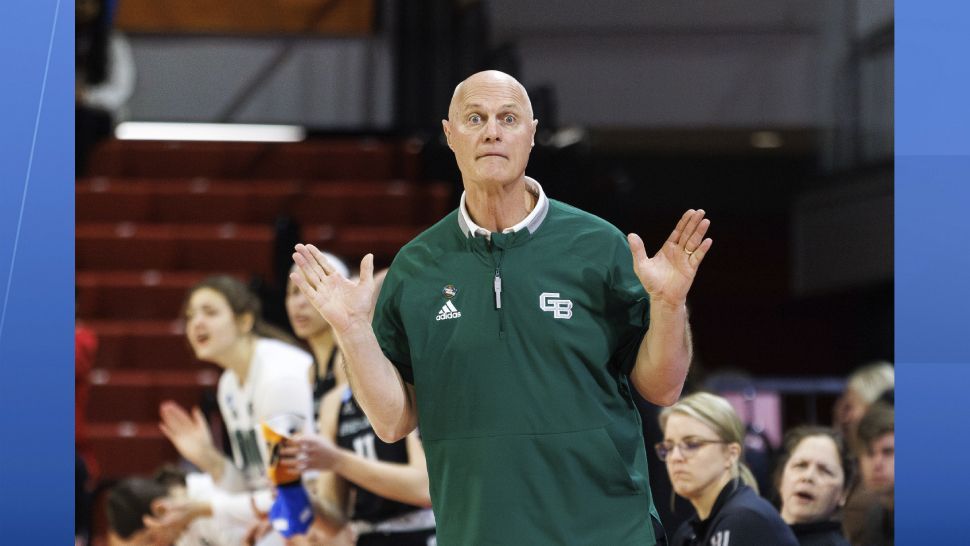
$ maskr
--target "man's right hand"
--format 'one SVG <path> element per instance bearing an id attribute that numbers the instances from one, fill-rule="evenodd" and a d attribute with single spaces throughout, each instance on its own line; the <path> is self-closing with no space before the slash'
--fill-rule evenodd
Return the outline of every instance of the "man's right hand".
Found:
<path id="1" fill-rule="evenodd" d="M 338 337 L 358 327 L 370 327 L 370 315 L 374 299 L 373 254 L 368 254 L 361 260 L 359 280 L 351 281 L 340 275 L 317 248 L 313 245 L 297 244 L 292 258 L 300 271 L 290 273 L 290 278 L 307 298 L 320 315 L 330 323 Z"/>

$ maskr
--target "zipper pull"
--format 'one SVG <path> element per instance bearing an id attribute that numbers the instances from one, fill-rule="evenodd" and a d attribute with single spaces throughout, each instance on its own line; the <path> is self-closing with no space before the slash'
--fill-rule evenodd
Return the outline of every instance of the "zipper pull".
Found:
<path id="1" fill-rule="evenodd" d="M 502 280 L 500 274 L 500 269 L 497 268 L 495 273 L 494 282 L 493 287 L 494 285 L 495 301 L 496 309 L 501 309 L 502 305 L 501 304 Z"/>

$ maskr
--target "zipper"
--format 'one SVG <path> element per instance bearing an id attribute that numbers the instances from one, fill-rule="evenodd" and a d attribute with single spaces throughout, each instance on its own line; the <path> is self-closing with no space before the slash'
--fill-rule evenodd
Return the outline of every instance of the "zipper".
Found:
<path id="1" fill-rule="evenodd" d="M 489 246 L 495 265 L 495 274 L 493 278 L 493 288 L 495 308 L 497 312 L 499 320 L 499 336 L 504 338 L 504 314 L 502 311 L 502 288 L 501 265 L 505 250 L 499 249 L 499 254 L 496 260 L 494 246 L 489 241 Z"/>

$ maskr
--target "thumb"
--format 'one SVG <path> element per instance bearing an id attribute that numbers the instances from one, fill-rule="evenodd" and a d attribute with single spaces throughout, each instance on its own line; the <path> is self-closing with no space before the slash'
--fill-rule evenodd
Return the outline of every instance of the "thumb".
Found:
<path id="1" fill-rule="evenodd" d="M 197 424 L 207 424 L 204 416 L 202 412 L 199 407 L 193 407 L 192 411 L 192 415 L 194 420 Z"/>
<path id="2" fill-rule="evenodd" d="M 631 233 L 626 236 L 630 246 L 634 261 L 634 264 L 648 259 L 644 244 L 641 238 L 636 233 Z"/>
<path id="3" fill-rule="evenodd" d="M 360 279 L 364 282 L 373 282 L 374 264 L 374 255 L 368 252 L 361 261 L 360 270 Z"/>

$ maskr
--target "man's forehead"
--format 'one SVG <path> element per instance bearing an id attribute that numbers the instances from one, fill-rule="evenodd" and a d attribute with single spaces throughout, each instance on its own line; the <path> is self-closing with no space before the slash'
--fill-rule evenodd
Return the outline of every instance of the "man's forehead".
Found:
<path id="1" fill-rule="evenodd" d="M 497 104 L 503 108 L 511 108 L 529 110 L 529 101 L 526 91 L 514 78 L 482 74 L 476 74 L 458 85 L 453 96 L 449 111 L 458 110 L 462 111 L 475 107 L 495 106 Z"/>
<path id="2" fill-rule="evenodd" d="M 520 106 L 526 101 L 525 93 L 513 86 L 509 85 L 467 85 L 461 87 L 455 97 L 456 103 L 463 107 L 470 104 L 474 104 L 481 105 L 486 103 L 491 104 L 498 102 L 504 105 L 513 105 Z"/>
<path id="3" fill-rule="evenodd" d="M 522 103 L 510 101 L 498 104 L 492 103 L 485 103 L 478 101 L 467 101 L 458 105 L 458 108 L 463 111 L 483 109 L 489 107 L 497 107 L 502 110 L 515 110 L 523 108 Z"/>

